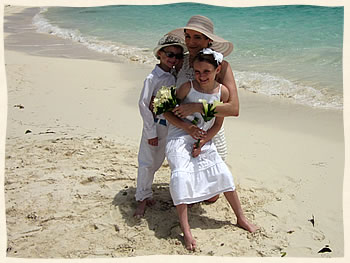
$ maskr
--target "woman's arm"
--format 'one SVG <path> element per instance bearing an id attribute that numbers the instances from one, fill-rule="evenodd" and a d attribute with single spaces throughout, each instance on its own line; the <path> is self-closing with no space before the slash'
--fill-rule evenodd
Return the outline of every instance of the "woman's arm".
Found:
<path id="1" fill-rule="evenodd" d="M 218 75 L 217 77 L 217 81 L 227 87 L 227 88 L 229 92 L 229 97 L 227 102 L 221 105 L 218 105 L 216 108 L 217 113 L 216 116 L 221 117 L 234 116 L 238 116 L 239 114 L 239 102 L 237 89 L 233 73 L 230 65 L 227 61 L 223 61 L 222 63 L 222 67 L 221 71 Z"/>

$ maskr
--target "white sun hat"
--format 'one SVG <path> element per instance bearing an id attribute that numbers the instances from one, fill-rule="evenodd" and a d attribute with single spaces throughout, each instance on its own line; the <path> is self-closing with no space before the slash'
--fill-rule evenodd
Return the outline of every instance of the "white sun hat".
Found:
<path id="1" fill-rule="evenodd" d="M 232 52 L 233 48 L 233 44 L 230 42 L 214 34 L 214 25 L 212 21 L 208 18 L 200 15 L 196 15 L 191 17 L 185 27 L 178 28 L 169 32 L 168 34 L 175 35 L 182 39 L 184 41 L 185 37 L 184 34 L 184 30 L 187 29 L 193 30 L 199 32 L 203 34 L 213 41 L 210 47 L 212 49 L 223 54 L 224 56 L 228 56 Z"/>
<path id="2" fill-rule="evenodd" d="M 166 34 L 159 40 L 157 45 L 154 49 L 153 52 L 156 57 L 159 50 L 165 47 L 170 46 L 179 46 L 183 49 L 183 53 L 187 52 L 187 48 L 182 38 L 179 37 L 173 34 Z"/>

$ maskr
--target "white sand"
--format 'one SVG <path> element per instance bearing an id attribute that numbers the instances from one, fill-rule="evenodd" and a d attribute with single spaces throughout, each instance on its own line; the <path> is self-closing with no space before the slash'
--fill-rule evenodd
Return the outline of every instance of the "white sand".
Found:
<path id="1" fill-rule="evenodd" d="M 157 205 L 147 210 L 143 220 L 135 220 L 132 215 L 136 205 L 134 199 L 138 145 L 142 127 L 142 122 L 138 112 L 137 102 L 144 78 L 151 71 L 150 67 L 93 60 L 60 58 L 29 55 L 23 52 L 5 50 L 8 103 L 8 117 L 6 141 L 5 178 L 5 198 L 8 240 L 7 257 L 52 258 L 118 257 L 152 255 L 251 256 L 255 257 L 266 256 L 307 257 L 324 258 L 344 256 L 342 201 L 342 188 L 344 168 L 344 146 L 342 112 L 318 110 L 292 104 L 288 102 L 247 93 L 239 89 L 241 113 L 239 118 L 225 118 L 225 125 L 229 154 L 227 162 L 239 187 L 238 192 L 246 215 L 262 229 L 252 235 L 235 226 L 235 218 L 224 198 L 212 205 L 195 205 L 190 211 L 190 223 L 198 244 L 198 250 L 193 253 L 187 252 L 183 246 L 175 208 L 172 204 L 168 186 L 170 171 L 166 163 L 157 174 L 154 185 L 154 193 Z M 317 253 L 327 245 L 331 248 L 332 253 Z M 314 216 L 315 226 L 308 221 Z"/>

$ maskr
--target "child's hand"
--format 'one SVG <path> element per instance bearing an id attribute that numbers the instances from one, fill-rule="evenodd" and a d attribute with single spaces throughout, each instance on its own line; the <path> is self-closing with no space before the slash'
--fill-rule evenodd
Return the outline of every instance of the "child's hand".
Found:
<path id="1" fill-rule="evenodd" d="M 152 146 L 158 146 L 158 137 L 154 137 L 156 138 L 148 139 L 148 144 Z"/>
<path id="2" fill-rule="evenodd" d="M 152 96 L 150 101 L 149 108 L 153 114 L 154 103 L 154 100 L 155 96 Z"/>
<path id="3" fill-rule="evenodd" d="M 207 133 L 207 132 L 199 128 L 195 125 L 192 124 L 188 126 L 187 127 L 185 130 L 192 138 L 197 139 L 204 139 Z"/>
<path id="4" fill-rule="evenodd" d="M 199 143 L 197 142 L 194 143 L 192 151 L 192 155 L 195 159 L 201 152 L 201 150 L 202 146 L 206 143 L 202 140 L 200 140 Z"/>

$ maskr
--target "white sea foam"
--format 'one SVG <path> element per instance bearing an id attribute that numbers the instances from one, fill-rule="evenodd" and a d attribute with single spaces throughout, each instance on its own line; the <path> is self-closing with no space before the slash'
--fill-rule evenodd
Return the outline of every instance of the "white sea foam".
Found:
<path id="1" fill-rule="evenodd" d="M 42 8 L 40 12 L 33 17 L 33 24 L 37 27 L 37 32 L 50 34 L 64 39 L 68 39 L 74 42 L 82 44 L 88 48 L 97 52 L 106 54 L 110 54 L 114 56 L 120 56 L 130 61 L 145 64 L 155 64 L 157 61 L 153 55 L 151 51 L 143 48 L 133 47 L 110 41 L 100 40 L 95 37 L 90 36 L 86 37 L 78 30 L 68 29 L 64 29 L 57 26 L 51 24 L 42 14 L 48 10 L 46 8 Z"/>
<path id="2" fill-rule="evenodd" d="M 295 84 L 288 80 L 267 74 L 263 73 L 249 72 L 243 72 L 235 71 L 235 75 L 238 88 L 241 88 L 250 92 L 271 96 L 276 96 L 289 99 L 296 103 L 306 105 L 317 108 L 332 109 L 342 110 L 343 106 L 343 98 L 339 95 L 330 93 L 325 90 L 319 90 L 312 87 Z"/>

